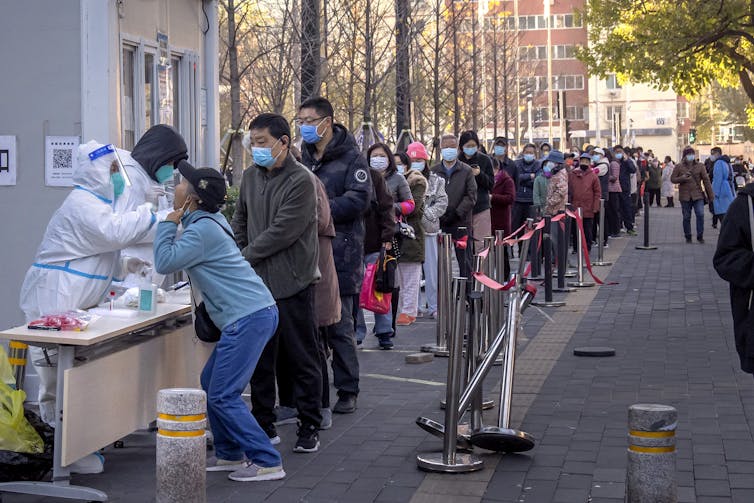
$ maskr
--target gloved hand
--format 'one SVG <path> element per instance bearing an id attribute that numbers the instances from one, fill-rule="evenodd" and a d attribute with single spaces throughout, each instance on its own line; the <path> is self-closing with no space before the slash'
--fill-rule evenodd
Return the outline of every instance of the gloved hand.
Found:
<path id="1" fill-rule="evenodd" d="M 124 272 L 137 274 L 142 272 L 145 268 L 151 267 L 152 264 L 137 257 L 129 257 L 125 256 L 121 258 L 121 267 Z"/>

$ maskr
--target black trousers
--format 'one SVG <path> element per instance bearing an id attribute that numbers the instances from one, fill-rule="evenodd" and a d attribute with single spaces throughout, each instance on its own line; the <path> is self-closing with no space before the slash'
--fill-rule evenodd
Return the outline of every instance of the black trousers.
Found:
<path id="1" fill-rule="evenodd" d="M 605 211 L 606 211 L 606 228 L 607 232 L 606 237 L 618 234 L 620 230 L 620 217 L 621 193 L 614 192 L 610 192 Z"/>
<path id="2" fill-rule="evenodd" d="M 337 393 L 340 398 L 359 395 L 359 362 L 356 347 L 354 312 L 354 305 L 358 306 L 359 295 L 341 295 L 341 320 L 337 323 L 327 332 L 328 336 L 327 345 L 332 351 L 332 365 L 334 386 L 338 389 Z"/>
<path id="3" fill-rule="evenodd" d="M 305 425 L 319 426 L 321 422 L 322 376 L 319 337 L 314 314 L 314 286 L 310 285 L 299 293 L 284 299 L 278 299 L 279 321 L 277 330 L 264 349 L 251 380 L 251 393 L 252 411 L 260 426 L 266 428 L 275 422 L 274 408 L 276 399 L 276 373 L 281 384 L 281 405 L 294 406 L 298 411 L 299 420 Z M 286 404 L 287 399 L 293 402 Z"/>
<path id="4" fill-rule="evenodd" d="M 651 206 L 653 201 L 656 201 L 656 206 L 659 207 L 661 206 L 660 200 L 660 196 L 661 190 L 659 189 L 648 189 L 649 195 L 649 201 L 648 205 Z"/>

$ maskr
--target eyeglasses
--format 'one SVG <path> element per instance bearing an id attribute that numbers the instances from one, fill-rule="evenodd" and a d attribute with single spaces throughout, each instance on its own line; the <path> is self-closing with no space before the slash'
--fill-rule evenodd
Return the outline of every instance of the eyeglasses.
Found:
<path id="1" fill-rule="evenodd" d="M 304 125 L 312 125 L 316 123 L 325 119 L 327 117 L 318 117 L 314 118 L 297 118 L 294 120 L 295 124 L 299 126 Z"/>

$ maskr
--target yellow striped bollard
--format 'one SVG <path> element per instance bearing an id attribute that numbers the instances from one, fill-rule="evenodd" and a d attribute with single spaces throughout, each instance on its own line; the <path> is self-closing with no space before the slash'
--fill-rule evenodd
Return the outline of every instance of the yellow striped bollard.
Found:
<path id="1" fill-rule="evenodd" d="M 206 503 L 206 409 L 207 405 L 205 392 L 197 389 L 163 389 L 158 392 L 157 407 L 156 472 L 157 476 L 156 503 Z"/>
<path id="2" fill-rule="evenodd" d="M 677 503 L 676 468 L 676 444 L 677 410 L 671 406 L 656 404 L 636 404 L 629 407 L 628 416 L 629 433 L 628 459 L 625 503 Z"/>
<path id="3" fill-rule="evenodd" d="M 8 360 L 13 369 L 16 385 L 16 389 L 23 389 L 27 358 L 28 345 L 22 342 L 11 340 L 9 343 L 9 351 Z"/>

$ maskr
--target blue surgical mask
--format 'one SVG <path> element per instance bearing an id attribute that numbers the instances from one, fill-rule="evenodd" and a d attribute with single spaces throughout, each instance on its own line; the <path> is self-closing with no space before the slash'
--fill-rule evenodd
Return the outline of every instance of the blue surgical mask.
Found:
<path id="1" fill-rule="evenodd" d="M 694 161 L 696 157 L 695 154 L 689 154 L 685 156 L 686 161 L 691 162 L 693 162 Z"/>
<path id="2" fill-rule="evenodd" d="M 318 128 L 326 118 L 324 118 L 316 125 L 301 125 L 300 128 L 301 135 L 304 142 L 310 144 L 316 144 L 322 139 L 322 135 L 318 134 Z"/>
<path id="3" fill-rule="evenodd" d="M 535 159 L 535 155 L 533 154 L 524 154 L 523 157 L 524 161 L 528 164 L 532 163 Z"/>
<path id="4" fill-rule="evenodd" d="M 621 153 L 616 153 L 615 156 L 617 160 L 622 160 L 623 158 L 623 154 Z"/>
<path id="5" fill-rule="evenodd" d="M 174 167 L 171 163 L 170 165 L 164 165 L 159 168 L 155 173 L 155 177 L 158 182 L 162 184 L 166 183 L 167 181 L 172 179 L 174 175 Z"/>
<path id="6" fill-rule="evenodd" d="M 711 162 L 716 162 L 716 161 L 718 158 L 719 157 L 715 154 L 711 155 L 710 154 L 710 158 Z"/>
<path id="7" fill-rule="evenodd" d="M 463 151 L 466 157 L 471 157 L 475 155 L 477 153 L 478 147 L 465 147 L 464 146 Z"/>
<path id="8" fill-rule="evenodd" d="M 117 199 L 124 191 L 125 187 L 125 179 L 119 171 L 111 174 L 111 181 L 113 185 L 114 191 L 114 195 Z"/>
<path id="9" fill-rule="evenodd" d="M 543 176 L 546 178 L 550 178 L 552 175 L 552 171 L 553 163 L 549 162 L 548 161 L 543 168 Z"/>
<path id="10" fill-rule="evenodd" d="M 370 158 L 370 167 L 378 171 L 383 171 L 387 168 L 389 163 L 387 158 L 383 156 L 374 156 Z"/>
<path id="11" fill-rule="evenodd" d="M 276 161 L 280 153 L 276 156 L 272 156 L 272 147 L 252 147 L 252 156 L 254 161 L 256 165 L 267 168 L 273 165 Z M 277 144 L 279 140 L 274 143 L 273 147 Z"/>
<path id="12" fill-rule="evenodd" d="M 452 147 L 447 147 L 449 148 L 443 148 L 441 151 L 441 155 L 444 161 L 451 162 L 455 161 L 457 158 L 458 154 L 457 149 Z"/>
<path id="13" fill-rule="evenodd" d="M 601 160 L 601 155 L 593 155 L 591 158 L 592 162 L 596 164 L 597 163 Z"/>
<path id="14" fill-rule="evenodd" d="M 396 167 L 398 173 L 401 174 L 405 174 L 405 166 L 402 164 L 398 164 Z"/>
<path id="15" fill-rule="evenodd" d="M 506 146 L 496 145 L 493 147 L 494 153 L 494 155 L 498 156 L 502 156 L 505 155 L 506 151 Z"/>
<path id="16" fill-rule="evenodd" d="M 425 168 L 425 164 L 424 161 L 415 161 L 411 163 L 411 169 L 414 170 L 421 171 Z"/>

